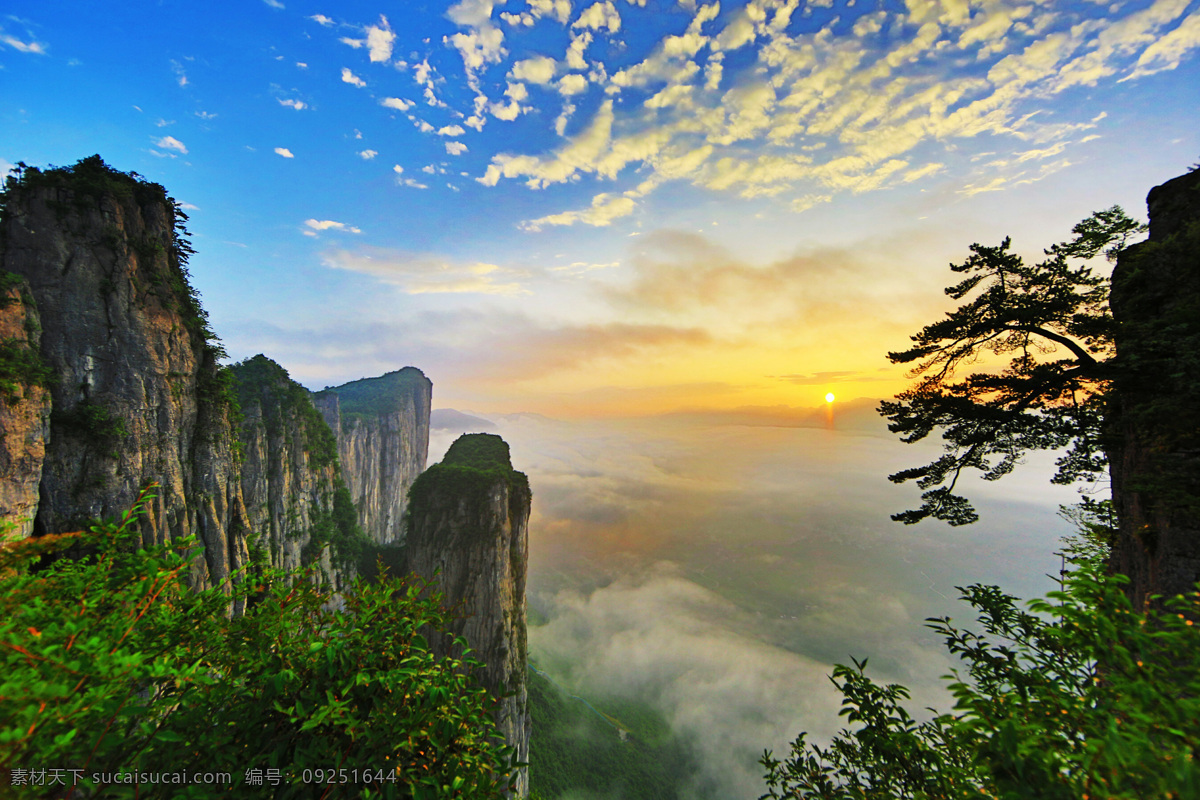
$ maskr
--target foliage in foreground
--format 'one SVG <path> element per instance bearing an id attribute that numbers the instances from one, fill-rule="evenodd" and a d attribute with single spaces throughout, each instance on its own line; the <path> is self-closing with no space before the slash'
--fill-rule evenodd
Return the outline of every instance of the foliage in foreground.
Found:
<path id="1" fill-rule="evenodd" d="M 783 762 L 764 752 L 768 798 L 820 798 L 824 800 L 981 800 L 985 798 L 1051 800 L 1177 798 L 1200 798 L 1200 633 L 1192 621 L 1200 618 L 1200 592 L 1168 602 L 1169 612 L 1134 613 L 1120 586 L 1125 578 L 1104 576 L 1093 561 L 1068 577 L 1062 591 L 1028 603 L 1029 611 L 1019 610 L 1016 599 L 993 586 L 975 585 L 959 591 L 976 610 L 983 634 L 955 628 L 949 618 L 931 618 L 927 626 L 945 636 L 947 648 L 965 662 L 966 674 L 949 676 L 955 711 L 918 724 L 899 703 L 909 696 L 903 685 L 877 685 L 864 675 L 865 661 L 837 666 L 831 678 L 843 696 L 841 715 L 857 728 L 842 731 L 827 748 L 808 743 L 801 733 Z"/>
<path id="2" fill-rule="evenodd" d="M 491 719 L 492 701 L 467 673 L 474 663 L 436 659 L 421 632 L 443 628 L 447 617 L 425 585 L 385 578 L 375 585 L 357 584 L 340 613 L 323 608 L 328 600 L 308 579 L 288 580 L 278 571 L 232 591 L 249 599 L 251 608 L 243 617 L 226 618 L 230 598 L 219 589 L 191 592 L 184 581 L 197 546 L 193 538 L 143 550 L 135 526 L 136 508 L 118 523 L 3 546 L 0 562 L 0 767 L 18 770 L 82 770 L 73 797 L 204 798 L 218 796 L 293 798 L 503 797 L 513 768 L 511 749 L 502 745 Z M 142 772 L 228 772 L 231 778 L 221 785 L 119 785 L 103 775 L 119 770 Z M 70 544 L 90 545 L 96 554 L 84 560 L 61 559 L 38 571 L 30 570 L 40 556 Z M 62 785 L 30 788 L 32 796 L 64 796 Z"/>

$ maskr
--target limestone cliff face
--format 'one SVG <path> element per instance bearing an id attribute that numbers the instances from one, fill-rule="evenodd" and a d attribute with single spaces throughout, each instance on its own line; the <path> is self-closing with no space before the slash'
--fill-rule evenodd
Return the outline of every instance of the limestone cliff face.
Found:
<path id="1" fill-rule="evenodd" d="M 161 187 L 111 170 L 94 156 L 71 168 L 40 172 L 31 168 L 8 190 L 0 230 L 0 269 L 25 277 L 41 319 L 40 355 L 55 378 L 50 390 L 52 408 L 34 527 L 37 534 L 70 530 L 88 518 L 114 516 L 127 509 L 141 488 L 153 480 L 162 485 L 143 523 L 143 539 L 159 543 L 193 534 L 204 544 L 204 558 L 196 562 L 191 578 L 198 585 L 218 584 L 246 562 L 245 521 L 228 404 L 223 401 L 214 346 L 198 301 L 186 281 L 187 248 L 181 216 Z"/>
<path id="2" fill-rule="evenodd" d="M 8 534 L 15 539 L 31 536 L 39 498 L 39 489 L 49 428 L 50 396 L 43 383 L 48 376 L 40 360 L 40 322 L 26 281 L 16 275 L 0 276 L 0 517 L 16 525 Z"/>
<path id="3" fill-rule="evenodd" d="M 1113 409 L 1110 415 L 1110 464 L 1114 504 L 1119 522 L 1118 538 L 1112 558 L 1113 569 L 1131 577 L 1129 592 L 1139 607 L 1151 594 L 1171 595 L 1192 590 L 1200 577 L 1200 171 L 1194 171 L 1153 189 L 1149 194 L 1150 238 L 1122 252 L 1114 272 L 1111 303 L 1117 326 Z"/>
<path id="4" fill-rule="evenodd" d="M 409 489 L 425 466 L 428 453 L 432 384 L 418 368 L 406 367 L 401 370 L 327 389 L 313 396 L 314 402 L 337 437 L 338 455 L 351 496 L 358 509 L 359 524 L 367 536 L 377 544 L 400 544 L 405 538 L 404 520 Z"/>
<path id="5" fill-rule="evenodd" d="M 261 354 L 231 367 L 243 416 L 238 433 L 242 451 L 241 486 L 249 528 L 261 538 L 258 542 L 272 567 L 292 570 L 324 557 L 323 571 L 337 589 L 354 572 L 351 565 L 336 566 L 344 553 L 339 550 L 335 514 L 340 492 L 344 494 L 334 435 L 312 403 L 309 392 L 293 381 L 282 367 Z"/>
<path id="6" fill-rule="evenodd" d="M 457 439 L 442 461 L 422 474 L 412 488 L 408 541 L 409 568 L 418 575 L 435 580 L 448 606 L 461 615 L 450 628 L 451 635 L 464 637 L 483 666 L 482 683 L 493 696 L 513 692 L 497 704 L 496 721 L 508 744 L 516 749 L 518 760 L 528 762 L 530 725 L 527 703 L 527 639 L 525 590 L 528 555 L 528 525 L 531 497 L 526 476 L 512 470 L 507 443 L 493 434 L 468 434 Z M 518 775 L 517 796 L 526 796 L 529 787 L 526 769 Z M 434 643 L 442 652 L 457 655 L 445 641 Z"/>

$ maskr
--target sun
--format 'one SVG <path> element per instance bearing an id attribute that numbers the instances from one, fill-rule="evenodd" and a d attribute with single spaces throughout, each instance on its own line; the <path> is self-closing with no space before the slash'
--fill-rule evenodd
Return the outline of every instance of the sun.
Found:
<path id="1" fill-rule="evenodd" d="M 833 403 L 835 399 L 835 395 L 831 392 L 825 395 L 825 401 L 828 403 Z"/>

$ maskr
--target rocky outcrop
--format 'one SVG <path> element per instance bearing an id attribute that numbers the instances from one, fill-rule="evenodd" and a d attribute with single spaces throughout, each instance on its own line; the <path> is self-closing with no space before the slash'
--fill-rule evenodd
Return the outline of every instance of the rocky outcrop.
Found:
<path id="1" fill-rule="evenodd" d="M 432 393 L 432 383 L 418 368 L 406 367 L 379 377 L 363 379 L 327 389 L 314 395 L 314 402 L 337 435 L 337 449 L 351 497 L 358 509 L 360 528 L 376 544 L 402 544 L 405 538 L 404 520 L 409 489 L 424 468 L 427 461 Z"/>
<path id="2" fill-rule="evenodd" d="M 1200 171 L 1194 171 L 1153 189 L 1149 194 L 1150 239 L 1122 252 L 1113 275 L 1111 304 L 1117 325 L 1113 400 L 1109 418 L 1109 452 L 1114 507 L 1120 524 L 1111 567 L 1130 577 L 1129 593 L 1138 607 L 1154 594 L 1172 595 L 1193 590 L 1200 577 Z"/>
<path id="3" fill-rule="evenodd" d="M 241 453 L 241 489 L 247 512 L 247 521 L 269 565 L 290 571 L 323 558 L 323 572 L 338 589 L 353 573 L 354 565 L 348 562 L 357 550 L 352 539 L 361 535 L 354 523 L 354 509 L 342 480 L 334 434 L 313 404 L 309 392 L 293 380 L 281 366 L 261 354 L 231 367 L 242 416 L 238 434 Z"/>
<path id="4" fill-rule="evenodd" d="M 408 541 L 409 568 L 418 575 L 435 581 L 456 617 L 449 634 L 464 637 L 482 664 L 481 682 L 493 696 L 508 695 L 497 704 L 496 721 L 508 744 L 515 749 L 518 760 L 528 762 L 530 725 L 527 701 L 527 640 L 525 590 L 528 555 L 528 524 L 531 496 L 526 475 L 512 470 L 508 445 L 498 436 L 490 434 L 467 434 L 455 441 L 442 461 L 424 472 L 412 486 Z M 527 769 L 518 775 L 517 797 L 528 793 Z M 446 639 L 434 643 L 444 654 L 460 655 Z"/>
<path id="5" fill-rule="evenodd" d="M 246 528 L 227 391 L 219 379 L 218 349 L 197 298 L 187 281 L 186 260 L 189 253 L 183 216 L 161 186 L 112 170 L 96 155 L 68 169 L 27 170 L 7 188 L 0 230 L 0 269 L 25 277 L 41 319 L 40 357 L 55 378 L 50 389 L 52 407 L 34 533 L 70 531 L 87 519 L 122 514 L 148 482 L 160 486 L 142 522 L 143 540 L 160 543 L 195 534 L 205 547 L 190 576 L 196 585 L 218 585 L 246 562 Z"/>
<path id="6" fill-rule="evenodd" d="M 0 516 L 14 527 L 6 531 L 0 529 L 0 538 L 25 538 L 32 533 L 39 500 L 39 492 L 50 416 L 49 374 L 40 358 L 40 322 L 26 280 L 10 273 L 0 274 Z"/>

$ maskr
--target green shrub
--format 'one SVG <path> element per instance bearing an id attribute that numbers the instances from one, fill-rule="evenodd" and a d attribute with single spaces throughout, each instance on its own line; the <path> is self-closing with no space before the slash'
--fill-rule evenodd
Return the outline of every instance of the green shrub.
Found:
<path id="1" fill-rule="evenodd" d="M 0 549 L 0 767 L 21 770 L 50 767 L 79 771 L 85 797 L 134 797 L 134 787 L 92 778 L 115 772 L 223 772 L 231 776 L 224 785 L 140 785 L 139 798 L 349 798 L 503 797 L 513 771 L 511 750 L 499 744 L 488 697 L 467 674 L 474 663 L 438 659 L 429 651 L 425 632 L 444 628 L 446 617 L 427 585 L 387 578 L 374 587 L 356 583 L 341 613 L 324 609 L 328 598 L 309 582 L 271 571 L 230 588 L 190 592 L 184 580 L 199 549 L 194 537 L 154 548 L 137 548 L 136 507 L 119 522 L 96 525 L 86 531 L 31 539 Z M 61 559 L 38 572 L 31 569 L 38 556 L 79 540 L 96 546 L 96 555 L 84 560 Z M 225 613 L 231 600 L 253 596 L 258 600 L 245 615 L 228 619 Z M 63 788 L 33 787 L 31 796 L 59 796 Z"/>
<path id="2" fill-rule="evenodd" d="M 928 626 L 944 636 L 949 651 L 965 661 L 966 675 L 954 674 L 949 687 L 956 698 L 954 711 L 918 724 L 899 703 L 909 696 L 904 686 L 875 684 L 865 674 L 866 660 L 836 667 L 831 678 L 843 696 L 841 713 L 856 728 L 842 731 L 827 749 L 807 742 L 802 733 L 783 762 L 764 752 L 768 797 L 879 800 L 931 799 L 1080 800 L 1200 797 L 1200 765 L 1195 761 L 1200 743 L 1200 634 L 1194 621 L 1200 617 L 1200 592 L 1167 602 L 1168 612 L 1135 613 L 1121 588 L 1127 578 L 1104 575 L 1097 563 L 1085 563 L 1065 581 L 1064 590 L 1028 604 L 1029 611 L 1019 610 L 1016 599 L 993 586 L 975 585 L 959 591 L 977 611 L 983 634 L 955 628 L 949 618 L 930 619 Z"/>

